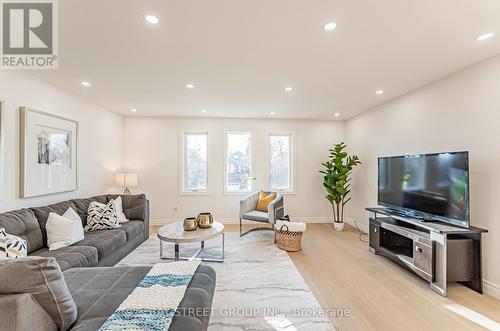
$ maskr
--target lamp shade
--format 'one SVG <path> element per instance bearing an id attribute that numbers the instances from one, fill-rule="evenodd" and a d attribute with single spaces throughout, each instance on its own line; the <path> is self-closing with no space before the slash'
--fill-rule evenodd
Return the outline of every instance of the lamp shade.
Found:
<path id="1" fill-rule="evenodd" d="M 138 184 L 138 176 L 137 174 L 125 173 L 115 174 L 115 183 L 117 186 L 128 187 L 136 187 Z"/>

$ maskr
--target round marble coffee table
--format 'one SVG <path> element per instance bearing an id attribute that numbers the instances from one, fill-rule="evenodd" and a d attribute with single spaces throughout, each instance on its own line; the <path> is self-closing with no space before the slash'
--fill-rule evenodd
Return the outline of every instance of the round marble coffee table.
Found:
<path id="1" fill-rule="evenodd" d="M 218 222 L 214 221 L 211 228 L 205 229 L 198 228 L 197 230 L 191 231 L 185 231 L 183 228 L 183 222 L 178 222 L 166 225 L 162 227 L 158 230 L 157 235 L 160 240 L 160 258 L 164 259 L 185 260 L 193 260 L 205 249 L 205 241 L 219 237 L 222 239 L 221 252 L 221 258 L 202 258 L 201 261 L 212 262 L 224 262 L 224 243 L 225 239 L 224 230 L 224 225 Z M 200 247 L 191 257 L 180 257 L 180 244 L 187 243 L 194 243 L 199 241 Z M 164 242 L 169 242 L 174 243 L 174 257 L 168 257 L 164 252 Z"/>

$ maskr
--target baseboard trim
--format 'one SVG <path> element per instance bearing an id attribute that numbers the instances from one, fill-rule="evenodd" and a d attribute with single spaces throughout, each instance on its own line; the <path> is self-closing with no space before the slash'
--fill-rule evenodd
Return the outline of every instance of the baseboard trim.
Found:
<path id="1" fill-rule="evenodd" d="M 500 286 L 498 285 L 485 280 L 483 280 L 484 292 L 485 294 L 489 295 L 498 299 L 500 299 Z"/>
<path id="2" fill-rule="evenodd" d="M 291 217 L 291 221 L 299 221 L 311 224 L 316 223 L 332 223 L 331 218 L 325 217 Z M 149 224 L 157 226 L 169 224 L 180 220 L 178 219 L 151 219 Z M 223 224 L 239 224 L 239 218 L 216 218 L 217 221 Z"/>
<path id="3" fill-rule="evenodd" d="M 356 227 L 356 223 L 359 230 L 360 230 L 366 233 L 368 233 L 369 229 L 368 224 L 365 223 L 360 221 L 355 220 L 350 218 L 346 218 L 346 223 L 354 227 Z"/>

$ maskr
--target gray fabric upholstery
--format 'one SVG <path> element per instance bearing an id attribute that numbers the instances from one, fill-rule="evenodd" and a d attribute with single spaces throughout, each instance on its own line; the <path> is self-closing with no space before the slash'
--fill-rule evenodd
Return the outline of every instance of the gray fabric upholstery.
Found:
<path id="1" fill-rule="evenodd" d="M 53 251 L 49 251 L 48 248 L 44 248 L 37 251 L 33 252 L 32 256 L 50 257 L 54 257 L 60 266 L 63 271 L 71 268 L 84 267 L 89 267 L 96 266 L 98 262 L 98 252 L 97 248 L 88 246 L 70 246 L 68 247 L 64 247 Z"/>
<path id="2" fill-rule="evenodd" d="M 57 331 L 58 329 L 54 321 L 42 306 L 35 300 L 31 294 L 27 294 L 0 295 L 0 330 L 3 331 L 25 330 L 48 331 Z"/>
<path id="3" fill-rule="evenodd" d="M 60 330 L 67 330 L 77 318 L 77 308 L 69 291 L 60 268 L 54 258 L 26 257 L 18 259 L 0 261 L 0 294 L 21 294 L 26 293 L 31 294 L 36 301 L 50 316 Z"/>
<path id="4" fill-rule="evenodd" d="M 260 192 L 256 192 L 249 195 L 240 200 L 240 212 L 239 216 L 241 220 L 245 214 L 256 209 Z"/>
<path id="5" fill-rule="evenodd" d="M 119 229 L 126 232 L 127 241 L 135 237 L 140 236 L 141 236 L 144 231 L 144 222 L 142 221 L 134 220 L 130 220 L 130 221 L 120 224 L 122 225 Z"/>
<path id="6" fill-rule="evenodd" d="M 248 212 L 243 215 L 242 219 L 269 223 L 269 217 L 268 213 L 260 211 L 254 210 L 249 212 Z"/>
<path id="7" fill-rule="evenodd" d="M 98 261 L 97 266 L 102 267 L 113 266 L 120 261 L 127 255 L 140 245 L 144 240 L 141 235 L 131 239 L 127 241 L 125 245 L 107 255 Z"/>
<path id="8" fill-rule="evenodd" d="M 27 241 L 28 247 L 28 254 L 29 254 L 43 247 L 43 239 L 41 230 L 38 222 L 32 210 L 26 209 L 20 209 L 22 210 L 13 211 L 0 214 L 0 228 L 5 228 L 6 232 L 9 234 L 15 235 L 20 237 Z"/>
<path id="9" fill-rule="evenodd" d="M 106 196 L 95 196 L 97 197 L 93 197 L 84 199 L 74 199 L 70 201 L 75 205 L 76 209 L 77 212 L 82 220 L 83 226 L 86 226 L 87 222 L 87 218 L 88 210 L 89 206 L 92 201 L 96 201 L 102 203 L 107 204 L 108 200 L 107 202 Z"/>
<path id="10" fill-rule="evenodd" d="M 46 224 L 50 213 L 52 212 L 62 216 L 70 207 L 76 211 L 75 205 L 70 201 L 65 201 L 59 203 L 47 206 L 30 208 L 34 213 L 37 219 L 42 232 L 43 242 L 43 246 L 46 247 L 47 245 L 47 239 Z"/>
<path id="11" fill-rule="evenodd" d="M 64 272 L 64 276 L 78 308 L 78 317 L 73 330 L 84 331 L 96 331 L 135 288 L 149 271 L 152 266 L 135 267 L 92 268 L 72 269 Z M 186 295 L 179 305 L 179 316 L 175 316 L 170 327 L 169 331 L 195 331 L 208 329 L 209 315 L 197 316 L 193 313 L 211 307 L 213 297 L 215 289 L 215 273 L 213 269 L 207 266 L 200 266 L 196 272 L 186 291 Z M 200 308 L 200 310 L 194 310 L 188 308 Z"/>
<path id="12" fill-rule="evenodd" d="M 144 222 L 143 234 L 145 239 L 149 238 L 149 203 L 144 193 L 139 195 L 103 195 L 93 197 L 86 199 L 75 199 L 70 201 L 76 206 L 78 214 L 79 214 L 85 226 L 87 221 L 87 213 L 89 205 L 92 201 L 97 201 L 106 204 L 111 200 L 121 196 L 124 214 L 130 220 L 136 220 Z"/>
<path id="13" fill-rule="evenodd" d="M 81 241 L 74 243 L 73 246 L 89 246 L 97 248 L 99 259 L 102 259 L 111 254 L 116 250 L 125 245 L 127 239 L 126 232 L 118 228 L 119 229 L 105 230 L 93 231 L 89 232 L 85 232 L 85 238 Z"/>

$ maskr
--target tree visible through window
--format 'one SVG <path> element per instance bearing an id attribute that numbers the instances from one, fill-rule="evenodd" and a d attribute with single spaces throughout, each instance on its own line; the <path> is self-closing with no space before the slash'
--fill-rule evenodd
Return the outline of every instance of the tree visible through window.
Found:
<path id="1" fill-rule="evenodd" d="M 227 133 L 226 140 L 226 188 L 226 192 L 247 192 L 251 190 L 252 177 L 251 160 L 251 135 L 248 133 Z"/>
<path id="2" fill-rule="evenodd" d="M 288 191 L 292 190 L 292 138 L 292 134 L 271 134 L 269 138 L 270 148 L 269 147 L 270 155 L 270 188 L 273 190 Z"/>
<path id="3" fill-rule="evenodd" d="M 201 133 L 184 133 L 184 164 L 183 187 L 183 192 L 191 192 L 208 191 L 208 168 L 207 157 L 208 137 L 208 133 L 205 132 Z"/>

